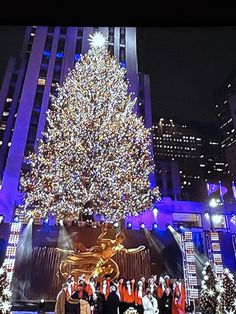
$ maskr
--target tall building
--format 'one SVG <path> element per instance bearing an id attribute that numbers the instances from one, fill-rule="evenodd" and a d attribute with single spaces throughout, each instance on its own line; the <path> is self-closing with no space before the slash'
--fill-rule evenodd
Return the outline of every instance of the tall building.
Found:
<path id="1" fill-rule="evenodd" d="M 221 146 L 225 153 L 231 175 L 236 181 L 236 136 L 235 132 L 236 128 L 236 72 L 232 72 L 230 75 L 215 92 L 215 106 L 217 114 L 218 126 L 221 138 Z"/>
<path id="2" fill-rule="evenodd" d="M 223 151 L 222 151 L 219 138 L 213 138 L 209 136 L 202 136 L 202 146 L 200 152 L 200 177 L 204 179 L 212 182 L 223 181 L 226 183 L 226 181 L 231 181 L 231 177 L 227 162 L 224 155 Z"/>
<path id="3" fill-rule="evenodd" d="M 157 124 L 153 126 L 153 140 L 155 161 L 157 166 L 157 172 L 162 178 L 162 182 L 161 187 L 165 196 L 169 196 L 175 199 L 189 199 L 189 194 L 190 186 L 195 183 L 195 181 L 199 179 L 199 155 L 198 151 L 201 144 L 201 138 L 189 128 L 188 128 L 186 124 L 177 124 L 171 119 L 165 119 L 161 118 Z M 165 187 L 164 181 L 165 176 L 167 179 L 167 190 Z M 171 168 L 171 175 L 167 175 L 169 174 Z M 179 173 L 179 180 L 177 174 L 177 173 Z"/>
<path id="4" fill-rule="evenodd" d="M 206 185 L 205 181 L 218 182 L 219 180 L 224 181 L 230 179 L 228 165 L 223 156 L 219 142 L 216 128 L 207 125 L 208 133 L 202 124 L 193 124 L 189 125 L 175 122 L 171 119 L 165 119 L 161 118 L 157 125 L 153 125 L 153 140 L 157 179 L 157 184 L 161 187 L 162 195 L 171 197 L 172 199 L 195 200 L 204 200 L 206 192 Z M 211 127 L 211 132 L 208 131 Z"/>
<path id="5" fill-rule="evenodd" d="M 129 81 L 129 92 L 134 92 L 138 97 L 135 111 L 139 114 L 144 114 L 144 118 L 147 128 L 152 125 L 151 116 L 150 85 L 148 75 L 141 75 L 139 80 L 136 40 L 136 28 L 129 27 L 56 27 L 32 26 L 26 28 L 25 37 L 20 55 L 18 59 L 10 58 L 0 93 L 0 178 L 1 182 L 0 201 L 0 213 L 5 215 L 6 221 L 10 221 L 15 207 L 21 196 L 18 190 L 21 171 L 28 171 L 28 166 L 24 158 L 29 152 L 33 150 L 45 127 L 47 110 L 50 105 L 49 94 L 56 94 L 56 85 L 64 81 L 69 69 L 73 68 L 76 61 L 80 59 L 80 55 L 86 53 L 89 48 L 88 35 L 100 30 L 108 39 L 108 50 L 116 56 L 122 66 L 127 68 L 127 77 Z"/>

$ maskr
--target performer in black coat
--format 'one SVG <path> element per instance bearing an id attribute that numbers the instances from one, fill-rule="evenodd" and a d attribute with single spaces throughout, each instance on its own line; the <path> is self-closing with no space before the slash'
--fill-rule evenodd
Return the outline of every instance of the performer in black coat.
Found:
<path id="1" fill-rule="evenodd" d="M 117 310 L 119 306 L 119 297 L 116 292 L 116 288 L 115 286 L 111 286 L 110 288 L 110 292 L 108 296 L 107 300 L 105 304 L 105 309 L 104 313 L 107 314 L 117 314 Z"/>
<path id="2" fill-rule="evenodd" d="M 98 290 L 95 291 L 96 297 L 95 295 L 93 306 L 94 304 L 94 312 L 92 313 L 97 314 L 104 314 L 105 300 L 105 298 L 103 294 Z"/>
<path id="3" fill-rule="evenodd" d="M 159 304 L 160 314 L 172 314 L 172 301 L 173 297 L 171 293 L 170 287 L 166 287 L 164 292 L 160 300 Z"/>

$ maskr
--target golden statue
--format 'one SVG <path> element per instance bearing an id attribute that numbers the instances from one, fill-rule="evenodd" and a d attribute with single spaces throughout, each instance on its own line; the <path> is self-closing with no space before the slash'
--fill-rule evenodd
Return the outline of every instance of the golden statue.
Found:
<path id="1" fill-rule="evenodd" d="M 74 250 L 68 250 L 64 249 L 56 248 L 56 251 L 66 253 L 68 257 L 60 262 L 59 271 L 63 278 L 67 278 L 72 274 L 76 279 L 82 274 L 86 275 L 86 280 L 89 280 L 89 277 L 94 276 L 98 276 L 99 280 L 105 274 L 110 274 L 113 280 L 120 275 L 119 268 L 116 262 L 112 258 L 118 251 L 128 253 L 136 253 L 141 251 L 145 249 L 145 246 L 140 246 L 136 248 L 130 249 L 125 248 L 121 243 L 126 239 L 122 233 L 117 233 L 115 239 L 105 238 L 103 237 L 107 234 L 107 230 L 103 230 L 97 240 L 97 245 L 93 246 L 89 249 L 85 247 L 83 243 L 79 242 L 75 243 Z"/>

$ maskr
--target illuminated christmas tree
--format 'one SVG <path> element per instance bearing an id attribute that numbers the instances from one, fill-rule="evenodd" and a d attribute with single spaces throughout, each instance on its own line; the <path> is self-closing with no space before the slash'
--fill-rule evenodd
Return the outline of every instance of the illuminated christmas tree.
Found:
<path id="1" fill-rule="evenodd" d="M 218 284 L 219 286 L 218 280 L 210 263 L 206 261 L 206 265 L 204 268 L 202 272 L 203 276 L 202 284 L 200 293 L 200 297 L 199 304 L 200 308 L 204 314 L 216 314 L 218 309 L 219 300 L 218 295 L 219 297 L 219 293 Z"/>
<path id="2" fill-rule="evenodd" d="M 144 127 L 143 119 L 134 113 L 134 106 L 137 99 L 132 99 L 133 95 L 128 94 L 128 83 L 125 79 L 125 69 L 120 66 L 117 60 L 107 52 L 107 42 L 101 33 L 95 33 L 91 38 L 91 49 L 76 63 L 75 67 L 69 74 L 63 85 L 58 88 L 58 97 L 52 97 L 52 105 L 47 114 L 47 127 L 42 140 L 38 142 L 37 151 L 32 153 L 27 157 L 31 171 L 21 177 L 21 186 L 25 194 L 25 207 L 28 212 L 33 208 L 33 214 L 44 216 L 54 213 L 59 219 L 69 215 L 75 217 L 84 212 L 101 214 L 110 219 L 115 220 L 131 215 L 137 215 L 147 209 L 151 209 L 155 200 L 159 199 L 159 193 L 157 187 L 151 191 L 149 177 L 153 170 L 153 163 L 150 152 L 151 138 L 150 131 Z"/>
<path id="3" fill-rule="evenodd" d="M 10 289 L 10 285 L 7 279 L 7 271 L 5 266 L 3 265 L 0 269 L 0 314 L 6 314 L 10 313 L 11 307 L 12 307 L 11 302 L 12 293 Z"/>
<path id="4" fill-rule="evenodd" d="M 224 270 L 223 275 L 221 279 L 221 285 L 220 294 L 219 301 L 220 299 L 219 306 L 220 308 L 222 313 L 235 313 L 236 307 L 236 287 L 234 279 L 233 274 L 231 274 L 227 268 L 225 269 Z"/>

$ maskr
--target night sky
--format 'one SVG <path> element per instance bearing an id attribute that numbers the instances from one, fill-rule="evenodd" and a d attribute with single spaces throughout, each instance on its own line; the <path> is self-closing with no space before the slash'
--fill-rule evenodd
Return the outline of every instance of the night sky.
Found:
<path id="1" fill-rule="evenodd" d="M 150 74 L 153 108 L 153 117 L 154 121 L 161 117 L 168 117 L 183 121 L 192 121 L 215 122 L 216 120 L 214 109 L 214 90 L 218 86 L 225 80 L 232 70 L 236 70 L 236 27 L 143 27 L 138 27 L 138 42 L 139 64 L 140 71 Z M 20 50 L 24 35 L 24 26 L 0 26 L 0 41 L 1 45 L 0 54 L 0 82 L 2 79 L 8 58 L 12 55 L 17 56 Z"/>

